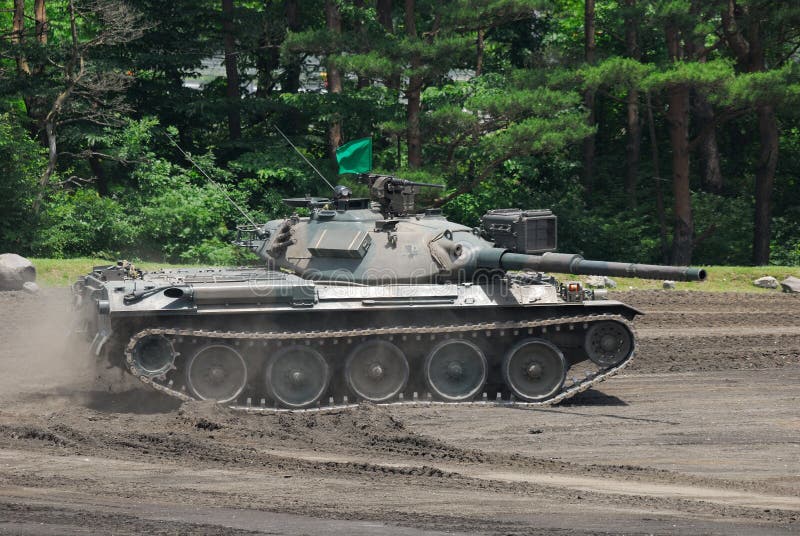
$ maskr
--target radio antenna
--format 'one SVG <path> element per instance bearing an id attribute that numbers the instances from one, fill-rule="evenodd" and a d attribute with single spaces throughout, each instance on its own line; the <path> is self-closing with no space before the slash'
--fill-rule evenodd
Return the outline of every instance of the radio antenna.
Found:
<path id="1" fill-rule="evenodd" d="M 170 135 L 167 131 L 163 131 L 165 135 L 168 139 L 189 162 L 213 185 L 221 192 L 231 205 L 235 207 L 256 230 L 260 226 L 232 199 L 224 188 L 210 177 L 191 157 L 188 153 L 184 151 Z"/>
<path id="2" fill-rule="evenodd" d="M 272 126 L 301 157 L 322 179 L 331 189 L 335 191 L 334 187 L 326 178 L 297 148 L 281 130 L 278 126 L 273 124 Z"/>

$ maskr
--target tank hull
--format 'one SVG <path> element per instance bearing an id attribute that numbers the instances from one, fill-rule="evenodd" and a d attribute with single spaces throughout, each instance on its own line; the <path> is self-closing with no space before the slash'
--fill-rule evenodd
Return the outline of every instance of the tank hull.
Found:
<path id="1" fill-rule="evenodd" d="M 84 278 L 75 288 L 84 327 L 94 353 L 129 371 L 152 387 L 182 399 L 213 399 L 238 408 L 273 411 L 336 407 L 365 400 L 375 403 L 484 403 L 545 404 L 558 402 L 618 372 L 631 360 L 636 346 L 631 321 L 639 312 L 619 302 L 602 300 L 564 301 L 557 286 L 547 278 L 495 278 L 482 283 L 363 286 L 311 282 L 289 274 L 261 269 L 163 271 L 138 277 L 110 278 L 99 269 Z"/>

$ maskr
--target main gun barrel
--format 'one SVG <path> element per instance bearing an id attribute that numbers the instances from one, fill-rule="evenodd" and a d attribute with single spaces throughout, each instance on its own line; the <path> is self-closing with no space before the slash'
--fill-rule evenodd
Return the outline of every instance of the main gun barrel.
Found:
<path id="1" fill-rule="evenodd" d="M 547 253 L 540 255 L 531 255 L 508 252 L 495 248 L 480 256 L 479 263 L 483 268 L 500 268 L 506 270 L 531 270 L 545 272 L 568 273 L 578 275 L 600 275 L 620 277 L 635 277 L 647 279 L 666 279 L 682 281 L 701 281 L 706 279 L 706 271 L 701 268 L 668 266 L 588 260 L 577 254 Z"/>

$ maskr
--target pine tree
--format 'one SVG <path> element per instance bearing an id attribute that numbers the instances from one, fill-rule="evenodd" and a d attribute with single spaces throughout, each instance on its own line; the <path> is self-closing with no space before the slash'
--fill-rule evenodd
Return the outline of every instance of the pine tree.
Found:
<path id="1" fill-rule="evenodd" d="M 736 60 L 738 71 L 751 75 L 742 78 L 741 85 L 747 89 L 741 97 L 750 101 L 755 108 L 758 125 L 760 150 L 756 166 L 753 253 L 753 262 L 757 265 L 769 264 L 772 209 L 772 195 L 778 158 L 780 133 L 775 106 L 793 94 L 798 85 L 778 82 L 782 77 L 779 69 L 792 57 L 800 42 L 800 38 L 795 30 L 800 22 L 800 7 L 790 3 L 778 6 L 768 3 L 734 0 L 727 0 L 720 9 L 726 43 Z M 770 71 L 778 76 L 773 79 L 773 85 L 763 83 L 769 78 Z"/>

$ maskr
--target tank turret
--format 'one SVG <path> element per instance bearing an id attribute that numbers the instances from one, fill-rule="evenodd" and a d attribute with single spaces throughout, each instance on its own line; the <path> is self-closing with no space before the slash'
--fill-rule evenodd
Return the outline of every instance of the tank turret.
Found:
<path id="1" fill-rule="evenodd" d="M 501 275 L 509 271 L 553 272 L 580 275 L 601 275 L 689 281 L 703 280 L 706 273 L 703 269 L 587 260 L 577 254 L 556 253 L 557 237 L 556 216 L 549 210 L 500 209 L 489 211 L 478 228 L 467 227 L 447 220 L 436 208 L 417 213 L 413 204 L 421 187 L 442 187 L 438 185 L 414 182 L 383 175 L 367 175 L 371 198 L 365 199 L 337 195 L 334 199 L 304 198 L 286 200 L 290 205 L 308 207 L 311 215 L 304 217 L 294 215 L 287 219 L 268 222 L 260 232 L 261 236 L 241 242 L 255 251 L 270 265 L 292 272 L 306 279 L 340 281 L 371 285 L 382 284 L 469 282 L 488 275 Z"/>

